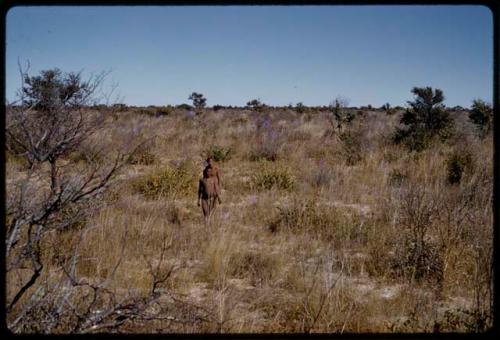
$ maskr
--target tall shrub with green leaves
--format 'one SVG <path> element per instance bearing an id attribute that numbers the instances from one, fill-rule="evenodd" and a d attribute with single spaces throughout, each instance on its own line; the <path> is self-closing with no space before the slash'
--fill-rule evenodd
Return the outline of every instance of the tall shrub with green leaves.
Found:
<path id="1" fill-rule="evenodd" d="M 355 116 L 353 112 L 346 110 L 347 103 L 345 99 L 340 98 L 336 98 L 335 101 L 330 104 L 329 109 L 330 113 L 329 117 L 329 121 L 332 127 L 333 131 L 337 130 L 339 133 L 343 130 L 345 126 L 350 124 L 354 120 Z"/>
<path id="2" fill-rule="evenodd" d="M 493 110 L 491 105 L 487 103 L 480 99 L 474 99 L 469 116 L 470 121 L 475 124 L 478 131 L 481 137 L 485 137 L 491 130 L 493 126 Z"/>
<path id="3" fill-rule="evenodd" d="M 412 92 L 415 96 L 415 101 L 408 101 L 409 107 L 401 117 L 400 122 L 401 126 L 396 129 L 393 139 L 397 143 L 403 143 L 411 150 L 421 151 L 429 146 L 432 140 L 436 137 L 443 139 L 448 138 L 453 125 L 453 121 L 443 104 L 445 98 L 441 89 L 437 89 L 433 90 L 432 87 L 413 87 Z"/>

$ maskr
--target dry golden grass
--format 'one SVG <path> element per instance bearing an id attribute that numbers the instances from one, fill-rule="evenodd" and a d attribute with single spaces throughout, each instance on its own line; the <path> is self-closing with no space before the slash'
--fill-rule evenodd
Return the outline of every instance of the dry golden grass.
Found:
<path id="1" fill-rule="evenodd" d="M 123 332 L 220 332 L 243 333 L 266 332 L 397 332 L 442 331 L 470 331 L 473 327 L 456 309 L 484 310 L 489 302 L 487 274 L 483 271 L 491 261 L 488 251 L 492 246 L 492 166 L 493 150 L 491 137 L 481 141 L 468 132 L 465 143 L 438 143 L 430 149 L 417 154 L 390 143 L 388 139 L 399 117 L 381 112 L 368 112 L 353 126 L 361 135 L 360 160 L 352 164 L 338 139 L 331 135 L 325 112 L 311 113 L 309 119 L 295 113 L 270 110 L 269 129 L 277 132 L 277 162 L 264 163 L 253 156 L 260 141 L 257 129 L 258 113 L 247 111 L 240 113 L 221 110 L 191 118 L 180 112 L 158 117 L 122 111 L 100 136 L 108 141 L 106 148 L 112 150 L 130 132 L 152 141 L 143 151 L 148 154 L 127 165 L 107 198 L 108 204 L 86 221 L 88 228 L 79 245 L 80 256 L 77 271 L 80 276 L 97 281 L 113 276 L 109 288 L 119 292 L 130 290 L 146 295 L 151 283 L 147 264 L 157 264 L 163 241 L 171 245 L 160 270 L 175 269 L 172 276 L 162 287 L 209 311 L 210 319 L 190 326 L 158 322 L 124 325 Z M 402 204 L 417 188 L 425 192 L 418 202 L 429 215 L 426 225 L 425 242 L 439 248 L 442 275 L 426 274 L 419 280 L 404 275 L 397 269 L 404 265 L 409 272 L 415 269 L 403 258 L 414 248 L 405 248 L 418 221 Z M 196 204 L 196 186 L 208 145 L 216 145 L 230 151 L 231 157 L 219 164 L 222 171 L 222 201 L 210 226 L 204 228 L 201 210 Z M 50 261 L 48 272 L 56 276 L 57 262 L 72 255 L 78 233 L 77 229 L 51 234 L 45 255 Z M 457 186 L 447 184 L 446 161 L 450 154 L 468 148 L 474 156 L 474 167 Z M 18 177 L 23 165 L 18 160 L 7 158 L 7 181 Z M 195 177 L 181 176 L 172 171 L 187 163 L 192 164 Z M 453 219 L 452 215 L 461 206 L 468 212 L 467 219 Z M 145 184 L 148 179 L 158 179 L 153 190 Z M 454 323 L 445 318 L 447 311 L 459 319 Z M 16 279 L 7 277 L 7 287 L 18 284 Z M 73 155 L 69 162 L 83 161 L 81 155 Z M 154 175 L 170 169 L 164 177 Z"/>

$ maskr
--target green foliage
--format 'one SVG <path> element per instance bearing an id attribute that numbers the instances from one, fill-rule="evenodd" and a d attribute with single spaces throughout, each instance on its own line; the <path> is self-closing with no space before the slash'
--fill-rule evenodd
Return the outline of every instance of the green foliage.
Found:
<path id="1" fill-rule="evenodd" d="M 268 189 L 274 188 L 291 191 L 291 190 L 295 189 L 296 184 L 295 179 L 291 172 L 289 168 L 281 164 L 278 164 L 273 162 L 263 161 L 260 169 L 253 176 L 252 180 L 254 185 L 259 188 L 264 189 Z"/>
<path id="2" fill-rule="evenodd" d="M 430 87 L 421 88 L 415 87 L 411 91 L 416 97 L 414 101 L 409 101 L 410 108 L 405 111 L 400 120 L 402 127 L 398 127 L 393 136 L 394 143 L 404 143 L 410 150 L 421 151 L 429 147 L 434 137 L 438 136 L 444 139 L 449 138 L 453 122 L 449 114 L 445 109 L 443 104 L 444 98 L 443 92 L 439 89 L 434 90 Z"/>
<path id="3" fill-rule="evenodd" d="M 59 69 L 55 68 L 50 70 L 42 70 L 39 76 L 25 76 L 23 84 L 22 91 L 24 96 L 23 101 L 23 105 L 45 112 L 51 112 L 62 106 L 66 106 L 71 107 L 77 105 L 89 94 L 94 90 L 90 82 L 86 82 L 82 81 L 80 73 L 69 73 L 63 74 Z"/>
<path id="4" fill-rule="evenodd" d="M 193 104 L 194 107 L 198 110 L 199 110 L 203 109 L 206 105 L 206 98 L 204 98 L 203 94 L 194 92 L 189 96 L 189 98 L 187 99 L 192 100 Z"/>
<path id="5" fill-rule="evenodd" d="M 180 196 L 186 196 L 190 194 L 194 194 L 196 190 L 196 179 L 195 174 L 190 164 L 185 162 L 176 167 L 172 167 L 168 166 L 163 168 L 158 169 L 152 173 L 143 176 L 134 182 L 133 186 L 136 192 L 143 194 L 146 198 L 153 199 L 170 198 L 174 199 Z"/>
<path id="6" fill-rule="evenodd" d="M 259 100 L 255 99 L 251 100 L 246 104 L 248 108 L 250 108 L 258 112 L 262 112 L 264 110 L 265 106 L 266 105 L 259 101 L 261 100 Z"/>
<path id="7" fill-rule="evenodd" d="M 331 104 L 329 108 L 330 112 L 329 120 L 331 125 L 333 129 L 337 129 L 340 133 L 343 128 L 347 125 L 351 124 L 356 117 L 354 113 L 345 109 L 346 104 L 344 100 L 337 98 L 334 103 Z"/>
<path id="8" fill-rule="evenodd" d="M 446 161 L 447 173 L 447 180 L 449 184 L 459 184 L 462 178 L 465 171 L 471 170 L 473 165 L 473 161 L 472 154 L 467 151 L 462 152 L 455 152 L 450 155 Z"/>
<path id="9" fill-rule="evenodd" d="M 302 102 L 298 102 L 300 103 L 297 103 L 295 107 L 295 111 L 300 114 L 302 114 L 308 111 L 308 109 Z"/>
<path id="10" fill-rule="evenodd" d="M 391 115 L 395 113 L 396 111 L 393 107 L 392 109 L 389 103 L 387 103 L 382 106 L 381 105 L 381 110 L 385 111 L 387 115 Z"/>
<path id="11" fill-rule="evenodd" d="M 216 145 L 212 145 L 207 148 L 207 149 L 203 151 L 202 155 L 205 159 L 209 157 L 213 159 L 214 161 L 219 162 L 223 162 L 230 159 L 231 157 L 232 150 L 230 148 L 226 148 Z"/>
<path id="12" fill-rule="evenodd" d="M 480 99 L 473 100 L 473 104 L 469 115 L 469 119 L 475 124 L 478 131 L 481 137 L 486 136 L 491 130 L 493 126 L 493 110 L 490 104 L 487 103 Z"/>
<path id="13" fill-rule="evenodd" d="M 342 152 L 346 161 L 347 165 L 351 166 L 356 164 L 362 160 L 362 148 L 361 141 L 362 135 L 360 131 L 347 130 L 338 134 L 338 139 L 342 148 Z"/>
<path id="14" fill-rule="evenodd" d="M 185 103 L 177 105 L 178 110 L 179 109 L 187 110 L 191 110 L 194 108 L 191 105 Z"/>

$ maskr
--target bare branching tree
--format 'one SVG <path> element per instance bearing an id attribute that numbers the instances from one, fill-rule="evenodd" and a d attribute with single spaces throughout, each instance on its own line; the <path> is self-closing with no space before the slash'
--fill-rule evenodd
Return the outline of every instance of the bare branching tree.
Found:
<path id="1" fill-rule="evenodd" d="M 83 81 L 81 73 L 72 73 L 64 74 L 58 69 L 44 71 L 38 76 L 28 76 L 27 69 L 19 68 L 22 80 L 22 87 L 18 93 L 18 100 L 8 105 L 6 113 L 6 151 L 27 165 L 17 176 L 7 176 L 6 205 L 6 265 L 7 275 L 13 275 L 21 271 L 31 273 L 26 276 L 21 285 L 11 292 L 7 298 L 6 309 L 10 326 L 15 326 L 19 321 L 19 317 L 29 312 L 18 308 L 22 301 L 32 301 L 26 305 L 32 306 L 43 300 L 40 294 L 32 291 L 44 273 L 43 240 L 48 233 L 73 227 L 86 218 L 99 207 L 103 193 L 112 184 L 112 180 L 134 150 L 116 151 L 116 155 L 107 155 L 108 163 L 87 162 L 77 166 L 68 163 L 67 156 L 78 149 L 81 145 L 104 127 L 104 112 L 94 112 L 88 108 L 96 102 L 96 92 L 102 85 L 107 73 L 102 73 Z M 103 152 L 98 147 L 95 152 Z"/>

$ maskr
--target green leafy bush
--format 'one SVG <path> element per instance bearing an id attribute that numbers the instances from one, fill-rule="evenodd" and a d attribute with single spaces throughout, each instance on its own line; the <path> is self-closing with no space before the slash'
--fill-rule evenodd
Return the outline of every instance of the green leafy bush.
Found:
<path id="1" fill-rule="evenodd" d="M 157 170 L 136 180 L 133 184 L 135 190 L 150 199 L 170 198 L 175 199 L 176 197 L 189 195 L 190 193 L 194 195 L 196 191 L 196 179 L 195 174 L 191 166 L 187 163 L 183 163 L 177 167 L 172 167 L 168 166 Z"/>
<path id="2" fill-rule="evenodd" d="M 474 100 L 469 114 L 469 118 L 476 126 L 479 132 L 481 137 L 486 136 L 491 130 L 493 126 L 493 110 L 490 104 L 487 103 L 482 100 L 478 99 Z"/>
<path id="3" fill-rule="evenodd" d="M 289 168 L 281 164 L 274 163 L 266 161 L 263 161 L 260 169 L 254 174 L 252 179 L 255 186 L 262 189 L 268 189 L 275 188 L 283 190 L 291 190 L 295 189 L 296 184 L 295 179 L 291 172 Z"/>
<path id="4" fill-rule="evenodd" d="M 473 159 L 471 153 L 467 151 L 463 152 L 455 152 L 449 156 L 450 157 L 446 160 L 447 172 L 447 180 L 449 184 L 459 184 L 465 172 L 471 170 L 473 165 Z"/>
<path id="5" fill-rule="evenodd" d="M 205 158 L 211 157 L 214 161 L 219 162 L 223 162 L 230 159 L 231 157 L 232 150 L 230 148 L 226 148 L 216 145 L 212 145 L 207 148 L 201 155 Z"/>
<path id="6" fill-rule="evenodd" d="M 354 165 L 361 161 L 363 157 L 362 156 L 362 148 L 361 141 L 362 135 L 360 131 L 348 130 L 338 134 L 338 139 L 342 148 L 342 152 L 344 156 L 347 165 Z"/>
<path id="7" fill-rule="evenodd" d="M 404 143 L 410 150 L 421 151 L 429 147 L 433 138 L 438 136 L 442 139 L 450 138 L 451 129 L 453 126 L 453 120 L 443 105 L 444 97 L 443 92 L 439 89 L 434 90 L 430 87 L 421 88 L 415 87 L 411 90 L 415 96 L 415 100 L 407 102 L 410 106 L 401 117 L 400 122 L 402 126 L 397 128 L 393 136 L 394 143 Z"/>

